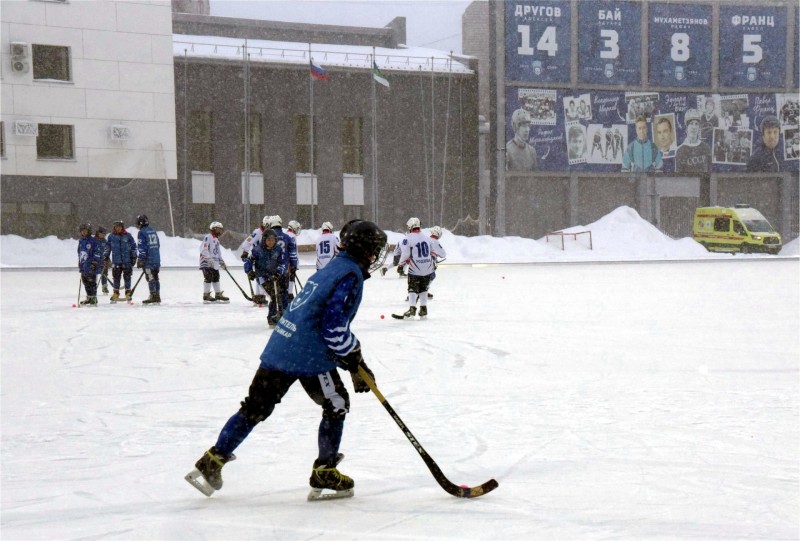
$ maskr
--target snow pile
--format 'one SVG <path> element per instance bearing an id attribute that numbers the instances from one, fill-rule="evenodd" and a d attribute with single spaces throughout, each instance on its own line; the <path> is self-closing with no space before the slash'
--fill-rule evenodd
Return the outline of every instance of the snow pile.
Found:
<path id="1" fill-rule="evenodd" d="M 499 238 L 487 236 L 469 237 L 455 235 L 445 229 L 441 241 L 448 254 L 447 263 L 523 263 L 557 261 L 586 261 L 729 258 L 730 254 L 711 254 L 690 238 L 672 239 L 642 218 L 630 207 L 622 206 L 595 222 L 564 229 L 565 234 L 591 230 L 592 250 L 588 249 L 589 240 L 587 235 L 579 235 L 575 240 L 568 234 L 564 239 L 565 251 L 561 247 L 561 238 L 557 236 L 544 237 L 537 240 L 518 237 L 505 237 Z M 77 265 L 77 239 L 59 239 L 53 236 L 32 240 L 13 235 L 1 235 L 0 240 L 0 268 L 25 267 L 72 267 Z M 200 240 L 170 237 L 160 230 L 162 265 L 166 267 L 197 267 L 199 260 Z M 322 230 L 306 230 L 298 236 L 298 245 L 310 245 L 315 243 Z M 800 242 L 796 238 L 782 249 L 781 255 L 800 256 Z M 239 251 L 223 249 L 223 257 L 229 265 L 240 266 Z M 301 266 L 314 265 L 314 252 L 301 252 Z M 388 231 L 387 235 L 392 245 L 403 239 L 403 233 Z M 127 230 L 136 238 L 138 231 L 134 226 Z M 739 257 L 766 257 L 753 254 Z"/>

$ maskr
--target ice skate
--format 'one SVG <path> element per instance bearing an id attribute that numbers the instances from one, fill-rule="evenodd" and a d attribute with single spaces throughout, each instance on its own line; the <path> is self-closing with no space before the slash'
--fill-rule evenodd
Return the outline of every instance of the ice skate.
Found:
<path id="1" fill-rule="evenodd" d="M 215 301 L 218 302 L 223 303 L 227 303 L 231 300 L 229 298 L 223 295 L 224 291 L 220 291 L 215 293 Z"/>
<path id="2" fill-rule="evenodd" d="M 159 293 L 151 293 L 148 299 L 143 300 L 142 303 L 143 304 L 147 305 L 152 304 L 160 304 L 161 301 Z"/>
<path id="3" fill-rule="evenodd" d="M 210 303 L 216 303 L 217 301 L 218 300 L 213 297 L 212 296 L 210 292 L 208 293 L 204 293 L 203 296 L 203 302 L 207 304 Z"/>
<path id="4" fill-rule="evenodd" d="M 125 292 L 125 300 L 129 303 L 131 303 L 132 299 L 132 291 L 126 289 Z"/>
<path id="5" fill-rule="evenodd" d="M 114 291 L 113 289 L 113 293 L 109 300 L 110 300 L 111 303 L 115 303 L 121 300 L 119 294 L 119 290 L 115 289 Z"/>
<path id="6" fill-rule="evenodd" d="M 416 314 L 416 306 L 412 306 L 408 308 L 408 310 L 403 314 L 392 314 L 392 317 L 396 319 L 409 319 L 413 318 Z"/>
<path id="7" fill-rule="evenodd" d="M 88 301 L 87 306 L 93 307 L 97 307 L 98 303 L 97 297 L 95 296 L 89 296 L 87 300 Z"/>
<path id="8" fill-rule="evenodd" d="M 427 316 L 428 315 L 427 306 L 421 306 L 419 310 L 419 314 L 420 319 L 425 319 Z"/>
<path id="9" fill-rule="evenodd" d="M 79 305 L 86 305 L 90 304 L 90 298 L 88 295 L 84 300 L 80 301 Z"/>
<path id="10" fill-rule="evenodd" d="M 212 447 L 196 462 L 195 469 L 190 472 L 185 476 L 185 480 L 209 498 L 216 491 L 221 488 L 223 484 L 221 473 L 223 466 L 236 458 L 232 453 L 228 458 L 220 454 Z"/>
<path id="11" fill-rule="evenodd" d="M 104 285 L 102 287 L 102 292 L 104 295 L 108 295 L 109 291 L 108 287 Z"/>
<path id="12" fill-rule="evenodd" d="M 354 481 L 349 477 L 339 472 L 336 465 L 344 458 L 344 454 L 338 453 L 335 465 L 324 464 L 320 464 L 319 460 L 315 461 L 309 482 L 312 487 L 308 495 L 308 501 L 314 501 L 352 497 L 354 494 Z"/>

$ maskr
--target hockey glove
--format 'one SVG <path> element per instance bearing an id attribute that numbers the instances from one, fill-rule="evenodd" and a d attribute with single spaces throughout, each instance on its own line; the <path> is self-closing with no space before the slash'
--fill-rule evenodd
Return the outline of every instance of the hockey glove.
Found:
<path id="1" fill-rule="evenodd" d="M 222 270 L 227 270 L 227 267 L 224 261 L 222 260 L 220 260 L 220 268 L 224 269 Z"/>
<path id="2" fill-rule="evenodd" d="M 361 376 L 357 370 L 356 372 L 351 372 L 351 377 L 353 384 L 355 393 L 363 393 L 370 392 L 371 389 Z M 367 373 L 373 381 L 375 380 L 373 372 L 371 371 L 362 359 L 360 365 Z"/>
<path id="3" fill-rule="evenodd" d="M 243 251 L 240 257 L 242 261 L 246 261 L 248 259 L 249 255 L 247 251 Z"/>
<path id="4" fill-rule="evenodd" d="M 139 258 L 136 264 L 137 268 L 144 268 L 145 264 L 145 262 L 143 259 Z"/>
<path id="5" fill-rule="evenodd" d="M 344 356 L 338 357 L 337 362 L 340 367 L 352 373 L 357 373 L 359 364 L 363 363 L 363 357 L 360 348 L 351 351 L 351 352 Z"/>
<path id="6" fill-rule="evenodd" d="M 90 264 L 90 272 L 91 274 L 95 274 L 97 270 L 97 263 L 98 262 L 94 261 Z"/>
<path id="7" fill-rule="evenodd" d="M 250 281 L 255 280 L 256 276 L 256 271 L 252 270 L 247 273 L 248 278 Z"/>

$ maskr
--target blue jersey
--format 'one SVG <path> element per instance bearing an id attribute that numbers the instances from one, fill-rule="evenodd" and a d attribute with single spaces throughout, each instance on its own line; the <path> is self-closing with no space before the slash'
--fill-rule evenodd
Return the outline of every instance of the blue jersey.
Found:
<path id="1" fill-rule="evenodd" d="M 98 245 L 98 248 L 101 254 L 101 260 L 104 262 L 110 259 L 110 247 L 108 243 L 107 239 L 102 239 L 95 237 L 95 239 Z M 97 273 L 101 273 L 101 269 L 98 269 Z"/>
<path id="2" fill-rule="evenodd" d="M 136 257 L 136 243 L 131 234 L 124 230 L 120 234 L 112 233 L 108 236 L 108 243 L 111 254 L 113 267 L 130 267 L 135 263 Z"/>
<path id="3" fill-rule="evenodd" d="M 297 253 L 296 241 L 294 237 L 284 232 L 281 226 L 276 226 L 272 228 L 277 233 L 277 243 L 282 249 L 284 253 L 283 258 L 284 266 L 287 271 L 293 268 L 296 269 L 299 267 L 299 263 Z"/>
<path id="4" fill-rule="evenodd" d="M 96 271 L 100 268 L 102 260 L 102 250 L 97 239 L 93 237 L 88 237 L 86 238 L 80 238 L 77 251 L 79 259 L 79 269 L 81 273 L 91 273 Z M 91 268 L 92 263 L 95 263 L 95 269 Z"/>
<path id="5" fill-rule="evenodd" d="M 283 261 L 283 251 L 280 246 L 276 244 L 271 250 L 261 244 L 253 247 L 252 253 L 247 262 L 252 262 L 257 277 L 265 277 L 269 279 L 285 273 L 285 267 Z M 245 271 L 249 273 L 249 267 L 246 261 L 245 266 Z"/>
<path id="6" fill-rule="evenodd" d="M 144 262 L 144 268 L 153 269 L 160 267 L 160 242 L 156 231 L 148 225 L 139 230 L 138 237 L 138 258 Z"/>
<path id="7" fill-rule="evenodd" d="M 311 376 L 334 370 L 337 365 L 337 358 L 343 356 L 360 347 L 359 341 L 350 330 L 350 325 L 358 310 L 362 297 L 363 283 L 369 276 L 349 253 L 341 252 L 328 265 L 310 277 L 302 289 L 284 312 L 272 334 L 261 356 L 261 368 L 278 371 L 297 376 Z"/>

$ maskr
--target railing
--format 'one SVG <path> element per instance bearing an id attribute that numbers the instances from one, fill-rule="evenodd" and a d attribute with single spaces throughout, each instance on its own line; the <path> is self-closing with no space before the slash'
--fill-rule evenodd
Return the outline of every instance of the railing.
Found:
<path id="1" fill-rule="evenodd" d="M 547 233 L 546 238 L 548 244 L 550 236 L 560 237 L 561 241 L 561 247 L 563 252 L 565 249 L 564 236 L 573 236 L 573 241 L 577 241 L 578 235 L 584 235 L 588 234 L 589 242 L 589 249 L 592 250 L 593 249 L 592 240 L 592 234 L 590 230 L 584 231 L 570 232 L 556 231 Z"/>

